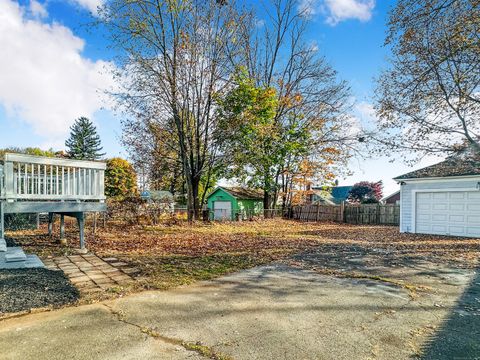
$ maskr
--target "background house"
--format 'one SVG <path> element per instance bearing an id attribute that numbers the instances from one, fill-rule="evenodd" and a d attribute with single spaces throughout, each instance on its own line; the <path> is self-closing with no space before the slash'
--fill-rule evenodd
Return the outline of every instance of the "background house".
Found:
<path id="1" fill-rule="evenodd" d="M 381 199 L 380 202 L 384 204 L 390 204 L 399 205 L 400 203 L 400 190 L 397 191 Z"/>
<path id="2" fill-rule="evenodd" d="M 263 191 L 238 187 L 218 187 L 207 197 L 207 204 L 208 208 L 212 214 L 211 218 L 215 220 L 230 220 L 245 219 L 260 214 L 263 210 Z"/>
<path id="3" fill-rule="evenodd" d="M 174 196 L 171 192 L 167 191 L 159 190 L 145 190 L 141 193 L 141 197 L 151 204 L 155 204 L 162 207 L 167 210 L 173 210 L 175 206 L 175 200 Z"/>
<path id="4" fill-rule="evenodd" d="M 312 187 L 312 193 L 310 199 L 310 203 L 315 203 L 329 205 L 333 205 L 340 204 L 347 200 L 349 193 L 353 186 L 335 186 L 330 188 L 320 187 Z"/>
<path id="5" fill-rule="evenodd" d="M 401 232 L 480 237 L 480 157 L 467 151 L 434 165 L 396 177 L 395 180 L 401 184 L 400 196 L 401 212 L 400 228 Z"/>

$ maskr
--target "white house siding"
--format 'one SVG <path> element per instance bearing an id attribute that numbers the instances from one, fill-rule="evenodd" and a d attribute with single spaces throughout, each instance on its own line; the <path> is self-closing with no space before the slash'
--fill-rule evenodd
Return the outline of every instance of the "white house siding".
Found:
<path id="1" fill-rule="evenodd" d="M 412 232 L 412 230 L 413 191 L 418 190 L 441 190 L 468 189 L 475 190 L 480 179 L 480 177 L 472 177 L 470 178 L 450 178 L 452 179 L 445 178 L 441 178 L 438 180 L 423 179 L 411 180 L 404 180 L 404 185 L 401 185 L 401 213 L 400 232 Z"/>

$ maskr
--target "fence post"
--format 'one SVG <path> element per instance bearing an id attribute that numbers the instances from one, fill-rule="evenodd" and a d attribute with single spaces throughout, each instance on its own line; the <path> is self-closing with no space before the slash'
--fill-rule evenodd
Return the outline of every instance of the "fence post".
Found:
<path id="1" fill-rule="evenodd" d="M 342 201 L 340 205 L 340 222 L 346 223 L 345 210 L 345 201 Z"/>
<path id="2" fill-rule="evenodd" d="M 319 220 L 320 210 L 320 206 L 319 204 L 315 205 L 317 206 L 317 210 L 316 219 L 317 223 Z"/>

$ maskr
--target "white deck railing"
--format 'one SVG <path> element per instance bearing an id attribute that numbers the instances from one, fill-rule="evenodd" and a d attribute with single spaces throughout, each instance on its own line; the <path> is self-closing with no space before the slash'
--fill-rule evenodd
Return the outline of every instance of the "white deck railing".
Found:
<path id="1" fill-rule="evenodd" d="M 0 169 L 0 198 L 9 201 L 21 200 L 56 201 L 94 200 L 101 201 L 105 200 L 104 191 L 104 172 L 107 164 L 99 162 L 41 157 L 17 154 L 4 154 L 3 165 Z"/>

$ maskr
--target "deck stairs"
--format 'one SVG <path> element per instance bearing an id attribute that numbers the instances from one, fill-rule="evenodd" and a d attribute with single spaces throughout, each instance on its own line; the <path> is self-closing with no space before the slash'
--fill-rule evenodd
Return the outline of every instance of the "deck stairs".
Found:
<path id="1" fill-rule="evenodd" d="M 41 268 L 45 267 L 41 260 L 39 259 L 37 255 L 31 254 L 25 254 L 21 247 L 16 246 L 12 247 L 7 247 L 5 241 L 5 240 L 0 239 L 0 270 L 6 269 Z"/>

